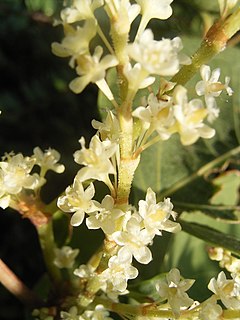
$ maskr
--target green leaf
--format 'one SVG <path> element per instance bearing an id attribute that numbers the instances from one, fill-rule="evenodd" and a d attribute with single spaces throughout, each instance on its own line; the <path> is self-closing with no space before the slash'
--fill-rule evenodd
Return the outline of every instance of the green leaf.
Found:
<path id="1" fill-rule="evenodd" d="M 214 179 L 213 178 L 212 182 L 217 188 L 217 190 L 211 198 L 209 203 L 217 205 L 219 204 L 230 205 L 236 205 L 239 201 L 240 176 L 240 171 L 238 170 L 230 170 L 232 171 L 227 171 L 223 173 Z"/>
<path id="2" fill-rule="evenodd" d="M 213 246 L 219 246 L 226 249 L 239 256 L 240 256 L 240 239 L 230 235 L 209 227 L 205 225 L 200 225 L 202 224 L 188 222 L 181 220 L 180 219 L 180 223 L 182 227 L 183 231 L 184 231 L 203 240 L 207 243 L 211 244 Z"/>
<path id="3" fill-rule="evenodd" d="M 217 220 L 224 221 L 228 223 L 236 223 L 240 222 L 240 207 L 238 206 L 214 205 L 194 204 L 183 202 L 176 202 L 175 200 L 174 204 L 177 212 L 185 211 L 190 210 L 199 211 Z"/>

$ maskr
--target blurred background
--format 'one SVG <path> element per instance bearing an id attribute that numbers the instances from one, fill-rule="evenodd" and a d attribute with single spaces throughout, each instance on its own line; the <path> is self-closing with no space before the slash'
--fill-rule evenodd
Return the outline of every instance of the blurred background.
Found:
<path id="1" fill-rule="evenodd" d="M 58 58 L 51 53 L 51 43 L 62 39 L 62 27 L 52 27 L 53 20 L 58 17 L 63 4 L 63 0 L 0 0 L 0 109 L 2 113 L 0 117 L 0 152 L 2 156 L 6 152 L 22 152 L 24 156 L 31 155 L 34 147 L 39 146 L 43 150 L 49 147 L 54 148 L 62 154 L 61 163 L 67 164 L 65 173 L 59 175 L 49 173 L 47 177 L 49 182 L 44 191 L 43 197 L 46 201 L 50 201 L 65 189 L 72 181 L 78 167 L 74 163 L 72 153 L 79 148 L 78 140 L 83 135 L 88 139 L 93 133 L 91 126 L 91 120 L 99 117 L 96 106 L 97 92 L 95 86 L 91 85 L 80 95 L 73 94 L 68 88 L 68 84 L 75 76 L 75 71 L 69 68 L 67 59 Z M 33 287 L 44 272 L 45 268 L 42 259 L 39 245 L 35 230 L 28 220 L 24 220 L 16 213 L 10 210 L 2 211 L 0 217 L 0 256 L 5 262 L 29 287 Z M 159 37 L 183 34 L 201 35 L 203 31 L 202 22 L 205 12 L 199 6 L 199 1 L 176 0 L 173 4 L 174 15 L 166 22 L 161 22 L 156 32 Z M 18 301 L 0 285 L 0 320 L 17 320 L 24 319 L 24 309 Z"/>

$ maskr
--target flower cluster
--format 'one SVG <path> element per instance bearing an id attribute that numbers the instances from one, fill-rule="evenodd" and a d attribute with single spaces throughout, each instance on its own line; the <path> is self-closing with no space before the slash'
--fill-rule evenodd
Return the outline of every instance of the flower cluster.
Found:
<path id="1" fill-rule="evenodd" d="M 40 189 L 46 183 L 45 175 L 48 170 L 52 170 L 58 173 L 62 173 L 65 169 L 63 165 L 56 163 L 59 161 L 60 157 L 59 153 L 53 149 L 49 149 L 44 152 L 37 146 L 34 150 L 34 154 L 30 157 L 24 157 L 21 153 L 15 154 L 12 152 L 8 154 L 5 154 L 0 163 L 0 206 L 4 209 L 9 206 L 15 208 L 18 206 L 19 201 L 25 198 L 27 194 L 31 193 L 36 196 Z M 32 172 L 35 165 L 40 166 L 40 173 Z"/>

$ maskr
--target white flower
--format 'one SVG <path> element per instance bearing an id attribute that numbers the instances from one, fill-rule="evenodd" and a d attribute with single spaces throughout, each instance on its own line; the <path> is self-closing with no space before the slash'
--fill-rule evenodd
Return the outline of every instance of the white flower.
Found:
<path id="1" fill-rule="evenodd" d="M 146 201 L 142 200 L 139 201 L 139 215 L 143 218 L 143 222 L 145 227 L 149 232 L 154 234 L 161 235 L 163 230 L 170 232 L 177 232 L 181 230 L 181 228 L 179 224 L 168 219 L 172 216 L 175 220 L 176 214 L 173 210 L 172 212 L 173 206 L 169 198 L 166 199 L 162 202 L 156 203 L 156 195 L 151 188 L 147 188 Z"/>
<path id="2" fill-rule="evenodd" d="M 129 33 L 131 24 L 132 22 L 140 12 L 140 6 L 136 4 L 131 4 L 129 0 L 105 0 L 105 9 L 110 19 L 115 25 L 115 29 L 120 35 Z"/>
<path id="3" fill-rule="evenodd" d="M 179 270 L 175 268 L 174 268 L 167 274 L 166 279 L 160 280 L 158 281 L 156 285 L 156 289 L 163 300 L 167 299 L 170 306 L 171 306 L 172 310 L 176 317 L 180 316 L 180 311 L 182 308 L 186 308 L 192 305 L 193 301 L 193 299 L 189 298 L 188 294 L 184 291 L 187 291 L 193 284 L 195 280 L 189 279 L 183 279 L 181 278 Z"/>
<path id="4" fill-rule="evenodd" d="M 80 316 L 79 316 L 78 320 L 114 320 L 110 317 L 109 316 L 109 312 L 105 309 L 103 305 L 97 305 L 94 310 L 88 310 L 84 311 L 84 313 Z"/>
<path id="5" fill-rule="evenodd" d="M 77 26 L 76 29 L 69 25 L 68 24 L 64 25 L 65 36 L 61 43 L 56 42 L 52 43 L 52 50 L 54 54 L 60 57 L 65 57 L 72 56 L 69 64 L 73 68 L 76 60 L 80 56 L 89 52 L 89 44 L 91 40 L 96 34 L 96 25 L 94 20 L 87 20 L 83 26 L 84 27 Z"/>
<path id="6" fill-rule="evenodd" d="M 73 23 L 77 21 L 85 20 L 90 19 L 95 19 L 94 12 L 97 8 L 103 5 L 104 1 L 102 0 L 73 0 L 73 3 L 71 7 L 65 8 L 65 9 L 61 11 L 61 19 L 66 23 Z"/>
<path id="7" fill-rule="evenodd" d="M 97 207 L 97 211 L 96 211 L 89 213 L 89 217 L 86 220 L 86 224 L 89 229 L 96 229 L 101 228 L 105 234 L 111 234 L 116 231 L 117 227 L 118 227 L 117 223 L 117 219 L 124 215 L 124 212 L 119 209 L 114 207 L 114 200 L 110 195 L 106 195 L 103 200 L 101 204 L 96 202 L 94 202 L 96 207 Z"/>
<path id="8" fill-rule="evenodd" d="M 90 212 L 95 210 L 92 199 L 94 195 L 95 191 L 94 186 L 92 183 L 84 190 L 82 183 L 75 177 L 73 186 L 66 187 L 65 195 L 59 197 L 57 203 L 58 207 L 65 212 L 75 212 L 71 218 L 71 224 L 74 226 L 79 226 L 82 222 L 84 218 L 86 212 Z"/>
<path id="9" fill-rule="evenodd" d="M 52 170 L 58 173 L 62 173 L 65 169 L 64 165 L 57 163 L 58 162 L 60 158 L 60 154 L 55 150 L 50 148 L 46 150 L 44 152 L 38 147 L 37 147 L 33 149 L 34 153 L 33 158 L 35 159 L 37 166 L 38 164 L 41 168 L 41 174 L 43 177 L 47 170 Z"/>
<path id="10" fill-rule="evenodd" d="M 131 265 L 132 261 L 132 255 L 128 252 L 124 252 L 124 255 L 121 251 L 121 249 L 118 253 L 118 255 L 112 256 L 109 260 L 108 264 L 108 268 L 101 273 L 100 277 L 102 282 L 103 282 L 105 289 L 105 291 L 117 291 L 122 293 L 126 291 L 127 287 L 127 283 L 128 279 L 133 279 L 137 277 L 138 275 L 138 270 L 134 267 Z"/>
<path id="11" fill-rule="evenodd" d="M 148 98 L 148 106 L 146 107 L 141 106 L 135 109 L 132 114 L 135 117 L 141 119 L 144 128 L 149 129 L 151 134 L 155 129 L 163 141 L 166 140 L 172 135 L 171 126 L 173 126 L 175 122 L 173 111 L 171 107 L 171 102 L 158 100 L 156 96 L 152 92 Z"/>
<path id="12" fill-rule="evenodd" d="M 95 274 L 93 267 L 89 266 L 90 265 L 86 265 L 82 264 L 84 265 L 80 265 L 79 268 L 75 269 L 73 273 L 80 278 L 85 279 L 83 278 L 88 279 L 92 277 L 96 275 Z"/>
<path id="13" fill-rule="evenodd" d="M 142 89 L 147 87 L 154 83 L 155 79 L 154 77 L 148 77 L 148 72 L 144 69 L 142 67 L 140 63 L 137 63 L 132 67 L 130 63 L 129 63 L 124 66 L 123 72 L 128 81 L 128 90 L 129 90 L 135 93 L 138 89 Z"/>
<path id="14" fill-rule="evenodd" d="M 221 17 L 224 18 L 228 15 L 229 11 L 237 4 L 238 0 L 218 0 L 220 11 Z"/>
<path id="15" fill-rule="evenodd" d="M 199 318 L 202 320 L 220 320 L 223 311 L 220 305 L 217 304 L 217 300 L 215 296 L 214 295 L 212 296 L 201 304 L 201 308 L 199 314 Z"/>
<path id="16" fill-rule="evenodd" d="M 1 192 L 3 192 L 11 194 L 16 194 L 20 193 L 23 188 L 35 190 L 41 184 L 43 183 L 38 174 L 31 175 L 30 173 L 32 169 L 35 164 L 35 160 L 30 157 L 24 157 L 21 153 L 16 155 L 6 155 L 7 161 L 0 162 L 0 174 Z"/>
<path id="17" fill-rule="evenodd" d="M 206 117 L 208 112 L 203 106 L 201 99 L 194 99 L 188 102 L 187 91 L 183 86 L 179 85 L 174 89 L 173 96 L 173 101 L 174 105 L 173 108 L 175 117 L 177 121 L 173 127 L 171 131 L 180 133 L 180 138 L 183 145 L 188 145 L 192 144 L 197 141 L 199 137 L 207 138 L 211 138 L 215 135 L 215 130 L 209 127 L 203 123 L 204 118 Z"/>
<path id="18" fill-rule="evenodd" d="M 141 9 L 142 18 L 139 26 L 138 35 L 141 35 L 143 31 L 146 27 L 149 21 L 154 18 L 159 19 L 168 19 L 172 14 L 172 9 L 170 5 L 171 4 L 173 0 L 136 0 L 136 2 L 140 5 Z"/>
<path id="19" fill-rule="evenodd" d="M 196 93 L 200 96 L 204 95 L 205 99 L 210 115 L 208 120 L 211 122 L 212 121 L 217 117 L 219 113 L 219 109 L 218 109 L 214 98 L 219 96 L 223 90 L 226 90 L 229 96 L 233 95 L 233 91 L 229 86 L 230 79 L 229 77 L 225 77 L 225 82 L 223 85 L 220 81 L 219 83 L 220 72 L 220 68 L 214 69 L 211 75 L 211 70 L 209 66 L 205 65 L 202 65 L 200 69 L 200 73 L 202 78 L 202 80 L 197 83 L 195 89 L 196 89 Z"/>
<path id="20" fill-rule="evenodd" d="M 222 270 L 218 275 L 217 280 L 214 278 L 211 279 L 208 285 L 209 290 L 210 290 L 216 295 L 217 299 L 220 299 L 226 308 L 233 309 L 239 309 L 240 307 L 240 284 L 237 280 L 237 278 L 235 279 L 227 279 L 225 274 Z"/>
<path id="21" fill-rule="evenodd" d="M 190 59 L 182 58 L 179 52 L 182 48 L 181 39 L 177 37 L 171 40 L 169 39 L 165 39 L 158 41 L 154 40 L 153 34 L 151 30 L 147 28 L 142 34 L 134 43 L 128 45 L 128 49 L 129 55 L 132 59 L 141 64 L 142 68 L 146 70 L 150 74 L 155 74 L 165 76 L 172 76 L 178 72 L 181 63 L 185 64 L 190 62 Z"/>
<path id="22" fill-rule="evenodd" d="M 123 246 L 118 253 L 124 255 L 132 254 L 137 261 L 144 264 L 148 264 L 152 259 L 152 255 L 150 250 L 146 245 L 150 244 L 154 236 L 154 235 L 150 234 L 146 229 L 142 229 L 141 226 L 142 220 L 140 216 L 136 214 L 133 214 L 126 224 L 126 227 L 124 231 L 117 231 L 111 235 L 112 239 L 120 246 Z"/>
<path id="23" fill-rule="evenodd" d="M 54 264 L 59 268 L 65 268 L 69 269 L 73 267 L 75 260 L 75 259 L 79 252 L 79 249 L 72 249 L 72 248 L 68 246 L 64 246 L 61 248 L 57 248 L 54 250 L 55 254 Z"/>
<path id="24" fill-rule="evenodd" d="M 78 309 L 76 306 L 72 306 L 68 311 L 68 312 L 65 311 L 61 311 L 60 314 L 61 319 L 66 320 L 79 320 Z"/>
<path id="25" fill-rule="evenodd" d="M 115 174 L 116 170 L 112 163 L 110 159 L 116 153 L 117 149 L 117 144 L 112 142 L 109 140 L 101 141 L 97 135 L 94 135 L 91 140 L 89 145 L 89 149 L 85 148 L 85 141 L 83 137 L 79 140 L 82 147 L 82 149 L 74 153 L 74 159 L 77 163 L 86 166 L 80 169 L 77 176 L 80 181 L 84 181 L 90 179 L 96 179 L 100 181 L 107 182 L 109 174 Z"/>
<path id="26" fill-rule="evenodd" d="M 95 50 L 93 55 L 87 54 L 80 55 L 77 60 L 78 65 L 76 69 L 77 73 L 80 77 L 76 78 L 70 82 L 70 88 L 73 92 L 78 93 L 82 92 L 87 85 L 91 82 L 96 84 L 110 100 L 114 100 L 113 99 L 112 95 L 108 86 L 104 79 L 106 74 L 106 70 L 117 65 L 118 61 L 116 57 L 110 54 L 106 55 L 101 59 L 102 53 L 103 55 L 103 50 L 101 46 L 96 46 Z"/>
<path id="27" fill-rule="evenodd" d="M 117 142 L 119 140 L 120 130 L 119 120 L 118 119 L 111 110 L 107 110 L 107 115 L 102 123 L 94 119 L 93 121 L 92 119 L 92 125 L 94 129 L 97 129 L 100 134 L 102 140 L 108 140 L 115 141 Z"/>

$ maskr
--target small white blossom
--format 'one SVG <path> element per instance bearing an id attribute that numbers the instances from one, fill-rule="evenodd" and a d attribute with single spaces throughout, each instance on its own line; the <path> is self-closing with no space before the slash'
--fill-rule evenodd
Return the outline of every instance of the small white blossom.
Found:
<path id="1" fill-rule="evenodd" d="M 80 56 L 84 54 L 89 53 L 89 44 L 91 40 L 96 34 L 96 25 L 94 20 L 87 20 L 83 27 L 77 26 L 75 30 L 75 28 L 67 24 L 64 25 L 65 36 L 61 43 L 56 42 L 52 43 L 52 50 L 54 54 L 60 57 L 67 57 L 71 56 L 70 63 L 69 63 L 72 68 L 74 67 L 76 61 Z"/>
<path id="2" fill-rule="evenodd" d="M 140 63 L 137 63 L 133 66 L 129 63 L 124 66 L 123 72 L 125 76 L 128 81 L 128 90 L 129 90 L 135 93 L 138 89 L 142 89 L 147 87 L 154 83 L 155 79 L 155 77 L 148 77 L 148 72 L 142 67 Z"/>
<path id="3" fill-rule="evenodd" d="M 220 305 L 217 304 L 217 300 L 215 296 L 214 295 L 208 299 L 201 304 L 201 308 L 199 314 L 199 318 L 202 320 L 220 320 L 223 311 Z"/>
<path id="4" fill-rule="evenodd" d="M 74 226 L 79 226 L 83 221 L 86 212 L 90 212 L 95 210 L 95 207 L 93 203 L 92 199 L 95 193 L 94 185 L 92 183 L 84 190 L 82 183 L 75 177 L 73 185 L 66 188 L 65 195 L 59 197 L 57 203 L 58 207 L 65 212 L 69 212 L 74 213 L 71 218 L 71 224 Z"/>
<path id="5" fill-rule="evenodd" d="M 124 255 L 121 249 L 118 253 L 118 255 L 112 256 L 109 260 L 108 264 L 108 268 L 101 273 L 100 278 L 104 285 L 105 291 L 117 291 L 123 293 L 126 291 L 127 287 L 127 282 L 129 279 L 133 279 L 137 277 L 138 275 L 138 270 L 134 267 L 131 265 L 132 261 L 132 255 L 128 252 L 124 252 Z"/>
<path id="6" fill-rule="evenodd" d="M 60 153 L 55 150 L 50 148 L 46 150 L 44 152 L 38 147 L 37 147 L 33 149 L 34 153 L 33 157 L 35 160 L 36 164 L 40 166 L 41 168 L 41 175 L 45 176 L 44 175 L 48 170 L 52 170 L 58 173 L 62 173 L 65 169 L 64 165 L 58 163 L 58 162 L 60 158 Z"/>
<path id="7" fill-rule="evenodd" d="M 124 215 L 123 211 L 119 209 L 114 207 L 114 200 L 110 195 L 106 195 L 103 200 L 101 204 L 96 202 L 97 201 L 94 202 L 97 209 L 96 211 L 89 213 L 89 217 L 86 220 L 86 224 L 89 229 L 96 229 L 101 228 L 105 234 L 111 234 L 116 231 L 118 226 L 117 223 L 118 218 L 119 218 Z"/>
<path id="8" fill-rule="evenodd" d="M 150 74 L 155 74 L 165 76 L 172 76 L 178 72 L 180 65 L 180 63 L 185 64 L 190 63 L 190 59 L 180 55 L 179 52 L 182 48 L 182 44 L 181 39 L 177 37 L 171 40 L 169 39 L 165 39 L 158 41 L 154 40 L 153 32 L 149 29 L 146 29 L 142 34 L 135 42 L 128 45 L 128 49 L 129 55 L 132 59 L 141 64 L 142 68 L 146 70 Z"/>
<path id="9" fill-rule="evenodd" d="M 95 50 L 93 55 L 87 54 L 80 55 L 77 60 L 78 65 L 76 69 L 77 73 L 79 76 L 70 82 L 70 89 L 75 93 L 81 93 L 87 85 L 91 82 L 96 84 L 110 100 L 114 100 L 113 99 L 111 92 L 107 84 L 104 79 L 106 74 L 106 70 L 117 65 L 118 61 L 116 57 L 110 54 L 106 55 L 101 59 L 102 53 L 103 55 L 103 50 L 101 46 L 96 46 Z"/>
<path id="10" fill-rule="evenodd" d="M 141 224 L 142 226 L 142 220 L 140 216 L 134 213 L 128 221 L 127 220 L 126 226 L 124 231 L 117 231 L 111 235 L 112 239 L 120 246 L 122 247 L 118 253 L 124 255 L 132 254 L 137 261 L 143 264 L 148 264 L 152 259 L 152 255 L 150 249 L 147 247 L 151 242 L 154 236 L 154 235 L 149 233 L 146 229 L 142 229 Z"/>
<path id="11" fill-rule="evenodd" d="M 97 8 L 103 5 L 104 1 L 102 0 L 73 0 L 73 3 L 71 7 L 68 7 L 61 11 L 61 19 L 66 23 L 73 23 L 77 21 L 85 20 L 90 19 L 95 19 L 94 12 Z"/>
<path id="12" fill-rule="evenodd" d="M 195 280 L 189 279 L 182 279 L 182 278 L 178 269 L 174 268 L 166 275 L 166 279 L 159 280 L 156 285 L 156 289 L 163 300 L 167 299 L 170 306 L 171 306 L 172 310 L 176 317 L 180 316 L 180 311 L 182 308 L 186 308 L 192 305 L 193 301 L 193 299 L 189 298 L 188 294 L 184 291 L 187 291 L 193 284 Z"/>
<path id="13" fill-rule="evenodd" d="M 238 0 L 218 0 L 220 10 L 220 14 L 222 18 L 225 18 L 228 14 L 231 9 L 235 7 L 234 6 L 238 3 Z"/>
<path id="14" fill-rule="evenodd" d="M 148 97 L 148 103 L 147 107 L 142 106 L 138 107 L 133 111 L 132 115 L 137 118 L 141 119 L 143 126 L 147 131 L 148 128 L 151 134 L 155 129 L 163 141 L 166 140 L 172 135 L 171 127 L 175 124 L 175 120 L 173 110 L 171 107 L 171 102 L 158 100 L 156 96 L 152 92 Z"/>
<path id="15" fill-rule="evenodd" d="M 37 173 L 30 174 L 35 164 L 35 159 L 29 157 L 25 157 L 24 158 L 22 154 L 12 155 L 9 154 L 5 156 L 5 161 L 0 162 L 0 194 L 2 207 L 8 206 L 10 199 L 9 195 L 15 195 L 21 192 L 24 188 L 26 189 L 35 190 L 45 183 L 45 179 L 40 177 Z"/>
<path id="16" fill-rule="evenodd" d="M 144 0 L 136 0 L 136 2 L 140 5 L 141 9 L 142 18 L 139 26 L 138 35 L 141 35 L 143 31 L 146 27 L 149 21 L 154 18 L 164 20 L 169 18 L 172 14 L 172 9 L 170 5 L 173 1 L 173 0 Z"/>
<path id="17" fill-rule="evenodd" d="M 132 22 L 140 12 L 140 6 L 136 4 L 131 4 L 129 0 L 105 0 L 105 9 L 110 19 L 114 22 L 115 26 L 115 28 L 120 35 L 129 33 L 131 24 Z"/>
<path id="18" fill-rule="evenodd" d="M 60 314 L 61 319 L 66 320 L 79 320 L 78 308 L 76 306 L 72 306 L 68 311 L 69 312 L 63 311 L 61 311 Z"/>
<path id="19" fill-rule="evenodd" d="M 89 148 L 85 148 L 85 139 L 82 137 L 79 141 L 81 145 L 82 149 L 74 153 L 74 159 L 77 163 L 86 166 L 80 169 L 77 176 L 80 181 L 84 181 L 90 179 L 94 179 L 105 182 L 108 180 L 108 174 L 115 174 L 116 170 L 112 163 L 110 159 L 116 153 L 117 149 L 117 144 L 110 141 L 111 140 L 100 141 L 98 135 L 94 135 L 90 141 Z"/>
<path id="20" fill-rule="evenodd" d="M 229 77 L 225 77 L 225 83 L 223 84 L 219 81 L 220 73 L 220 68 L 214 69 L 211 74 L 211 70 L 210 67 L 206 65 L 202 65 L 200 69 L 200 72 L 202 79 L 197 83 L 195 88 L 198 95 L 200 96 L 204 95 L 205 96 L 205 100 L 208 108 L 209 114 L 208 120 L 211 122 L 216 118 L 218 117 L 219 111 L 214 98 L 219 96 L 223 90 L 226 90 L 229 96 L 233 95 L 233 91 L 229 86 L 230 79 Z"/>
<path id="21" fill-rule="evenodd" d="M 217 279 L 213 278 L 210 281 L 208 285 L 209 290 L 210 290 L 216 295 L 217 299 L 220 299 L 226 308 L 233 309 L 239 309 L 240 307 L 240 284 L 237 280 L 237 278 L 235 279 L 227 279 L 225 274 L 222 270 L 218 275 Z"/>
<path id="22" fill-rule="evenodd" d="M 114 320 L 110 317 L 109 316 L 109 312 L 105 309 L 103 305 L 97 305 L 94 310 L 88 310 L 84 311 L 84 313 L 80 316 L 79 316 L 78 320 Z"/>
<path id="23" fill-rule="evenodd" d="M 53 251 L 55 251 L 55 255 L 54 264 L 59 268 L 65 268 L 69 269 L 73 267 L 75 260 L 75 259 L 79 252 L 79 249 L 72 249 L 72 248 L 68 246 L 64 246 L 61 248 L 57 248 Z"/>
<path id="24" fill-rule="evenodd" d="M 118 118 L 115 115 L 111 110 L 107 110 L 107 115 L 103 121 L 104 122 L 100 122 L 96 120 L 92 120 L 92 125 L 94 129 L 97 129 L 100 134 L 102 141 L 107 139 L 109 140 L 118 142 L 120 133 L 120 127 Z"/>
<path id="25" fill-rule="evenodd" d="M 170 232 L 177 232 L 181 230 L 181 228 L 179 224 L 168 219 L 172 216 L 175 220 L 176 214 L 173 210 L 172 212 L 173 206 L 169 198 L 166 199 L 162 202 L 156 203 L 156 195 L 151 188 L 147 188 L 146 201 L 142 200 L 139 201 L 139 215 L 143 218 L 143 222 L 145 227 L 149 232 L 154 234 L 161 235 L 163 230 Z"/>
<path id="26" fill-rule="evenodd" d="M 212 138 L 216 131 L 203 123 L 204 118 L 207 116 L 208 112 L 204 107 L 202 101 L 199 99 L 194 99 L 188 102 L 187 91 L 183 86 L 179 85 L 174 89 L 173 96 L 173 100 L 174 104 L 173 108 L 175 117 L 177 121 L 172 130 L 174 132 L 178 132 L 180 136 L 181 141 L 183 145 L 190 145 L 197 141 L 199 137 L 206 138 Z"/>
<path id="27" fill-rule="evenodd" d="M 214 260 L 219 261 L 219 263 L 220 267 L 225 268 L 230 272 L 240 274 L 240 259 L 233 256 L 231 252 L 220 247 L 216 247 L 214 248 L 210 248 L 208 251 L 210 259 Z"/>
<path id="28" fill-rule="evenodd" d="M 93 267 L 92 267 L 89 265 L 83 265 L 85 264 L 81 265 L 80 264 L 79 268 L 75 269 L 73 273 L 80 278 L 84 279 L 88 279 L 94 276 L 95 274 Z"/>

